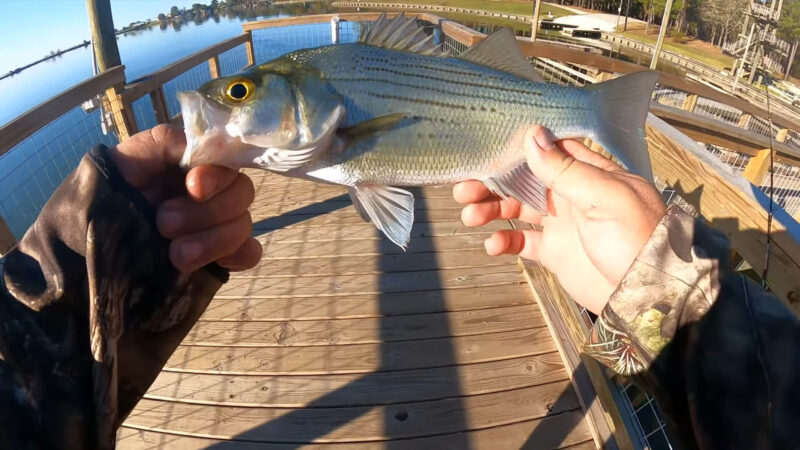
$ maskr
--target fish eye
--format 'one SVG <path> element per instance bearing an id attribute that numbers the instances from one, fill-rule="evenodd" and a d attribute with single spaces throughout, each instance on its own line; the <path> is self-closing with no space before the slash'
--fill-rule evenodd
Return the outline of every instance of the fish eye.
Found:
<path id="1" fill-rule="evenodd" d="M 244 79 L 235 79 L 228 84 L 225 93 L 228 100 L 234 102 L 240 102 L 249 98 L 253 91 L 254 85 L 250 80 Z"/>

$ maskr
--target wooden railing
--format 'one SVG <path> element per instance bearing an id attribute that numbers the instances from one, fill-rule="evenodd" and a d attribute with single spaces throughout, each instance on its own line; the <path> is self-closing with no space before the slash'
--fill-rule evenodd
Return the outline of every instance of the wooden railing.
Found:
<path id="1" fill-rule="evenodd" d="M 768 217 L 764 206 L 768 200 L 758 188 L 768 167 L 770 138 L 743 128 L 749 117 L 767 118 L 765 109 L 707 86 L 660 72 L 659 84 L 688 94 L 680 109 L 654 104 L 650 110 L 655 116 L 648 121 L 647 136 L 654 172 L 658 178 L 669 185 L 707 220 L 730 237 L 734 249 L 759 272 L 763 269 Z M 273 19 L 244 23 L 242 34 L 188 56 L 149 75 L 125 84 L 124 68 L 119 67 L 78 85 L 24 114 L 0 129 L 0 154 L 8 151 L 39 129 L 88 98 L 105 93 L 105 105 L 112 112 L 119 137 L 124 140 L 138 129 L 133 111 L 132 103 L 149 93 L 156 122 L 171 122 L 163 85 L 201 64 L 207 64 L 211 79 L 220 76 L 219 54 L 245 44 L 248 66 L 256 63 L 252 33 L 260 29 L 314 23 L 326 23 L 333 19 L 358 21 L 375 20 L 379 13 L 347 13 Z M 601 443 L 612 437 L 620 448 L 631 448 L 631 438 L 626 431 L 625 420 L 614 404 L 611 383 L 602 369 L 593 361 L 581 357 L 580 350 L 588 328 L 576 307 L 557 286 L 555 279 L 540 268 L 522 263 L 540 307 L 550 324 L 560 351 L 587 412 L 596 440 Z M 779 209 L 772 226 L 770 288 L 796 312 L 800 312 L 800 226 Z M 528 57 L 599 69 L 610 76 L 646 70 L 641 66 L 554 44 L 519 39 L 517 44 Z M 792 118 L 773 113 L 772 122 L 782 129 L 771 139 L 777 160 L 795 167 L 800 163 L 800 152 L 782 142 L 790 129 L 798 132 L 798 123 Z M 417 17 L 440 27 L 446 36 L 468 47 L 484 39 L 485 35 L 432 14 L 420 13 Z M 747 179 L 734 174 L 718 159 L 697 144 L 697 140 L 752 155 L 744 174 Z M 735 107 L 744 113 L 737 127 L 693 112 L 701 97 Z M 8 248 L 10 235 L 0 219 L 0 253 Z M 600 402 L 591 402 L 595 395 Z"/>

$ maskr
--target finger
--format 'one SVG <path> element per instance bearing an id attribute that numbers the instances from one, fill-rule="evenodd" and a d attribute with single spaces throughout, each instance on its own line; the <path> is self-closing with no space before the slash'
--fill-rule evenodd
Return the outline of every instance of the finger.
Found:
<path id="1" fill-rule="evenodd" d="M 233 271 L 240 271 L 249 269 L 255 267 L 261 259 L 262 253 L 262 246 L 259 241 L 254 238 L 250 238 L 232 254 L 221 258 L 216 261 L 219 265 Z"/>
<path id="2" fill-rule="evenodd" d="M 455 184 L 453 188 L 453 196 L 456 201 L 463 204 L 480 202 L 488 198 L 492 195 L 488 188 L 481 182 L 476 180 L 467 181 Z"/>
<path id="3" fill-rule="evenodd" d="M 209 165 L 203 165 L 191 169 L 187 174 L 186 179 L 186 188 L 192 198 L 200 202 L 205 201 L 211 198 L 216 194 L 224 190 L 234 182 L 240 174 L 236 171 L 225 167 Z M 241 176 L 247 178 L 243 174 Z"/>
<path id="4" fill-rule="evenodd" d="M 619 183 L 607 172 L 592 165 L 569 156 L 556 146 L 551 133 L 542 127 L 537 126 L 530 129 L 526 135 L 524 143 L 527 156 L 527 162 L 533 173 L 550 189 L 582 209 L 593 207 L 613 195 L 613 189 L 614 183 Z"/>
<path id="5" fill-rule="evenodd" d="M 144 187 L 151 181 L 153 176 L 162 172 L 169 167 L 177 165 L 185 149 L 186 144 L 184 132 L 181 128 L 162 124 L 149 130 L 138 133 L 117 145 L 110 153 L 118 169 L 127 182 L 136 188 Z"/>
<path id="6" fill-rule="evenodd" d="M 538 262 L 542 236 L 542 232 L 535 230 L 501 230 L 496 232 L 483 243 L 489 256 L 497 256 L 503 254 L 515 254 Z"/>
<path id="7" fill-rule="evenodd" d="M 173 240 L 170 246 L 170 259 L 174 266 L 184 273 L 192 272 L 212 262 L 231 254 L 250 238 L 252 231 L 252 221 L 250 215 L 246 213 L 232 221 L 213 228 L 183 236 Z"/>
<path id="8" fill-rule="evenodd" d="M 180 197 L 166 201 L 157 209 L 156 224 L 161 235 L 167 238 L 174 238 L 184 234 L 198 231 L 220 225 L 230 221 L 244 214 L 252 203 L 255 193 L 253 184 L 247 176 L 239 174 L 228 188 L 209 200 L 201 203 L 193 200 L 187 196 Z"/>
<path id="9" fill-rule="evenodd" d="M 624 171 L 620 166 L 602 155 L 592 150 L 579 141 L 572 139 L 565 139 L 556 142 L 557 147 L 567 154 L 575 158 L 576 160 L 581 161 L 606 171 L 619 172 Z"/>

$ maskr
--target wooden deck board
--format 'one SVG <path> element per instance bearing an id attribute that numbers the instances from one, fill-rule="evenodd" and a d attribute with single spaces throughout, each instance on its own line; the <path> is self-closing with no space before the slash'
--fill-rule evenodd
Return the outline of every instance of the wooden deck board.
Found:
<path id="1" fill-rule="evenodd" d="M 492 231 L 506 227 L 500 222 L 478 230 L 464 227 L 449 187 L 417 188 L 417 218 L 407 252 L 389 242 L 355 213 L 343 188 L 251 171 L 257 193 L 254 234 L 264 246 L 264 256 L 258 268 L 232 275 L 119 431 L 119 449 L 199 448 L 323 448 L 327 449 L 420 448 L 593 448 L 590 432 L 546 325 L 513 258 L 488 258 L 481 245 Z"/>

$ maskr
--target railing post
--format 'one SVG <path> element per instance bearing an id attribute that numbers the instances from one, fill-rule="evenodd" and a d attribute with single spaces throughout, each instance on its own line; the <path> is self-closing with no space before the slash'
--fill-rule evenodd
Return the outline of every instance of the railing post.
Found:
<path id="1" fill-rule="evenodd" d="M 163 85 L 150 92 L 150 99 L 157 122 L 161 124 L 170 123 L 171 120 L 166 102 Z"/>
<path id="2" fill-rule="evenodd" d="M 743 113 L 740 117 L 737 127 L 747 129 L 749 126 L 750 121 L 752 117 L 752 115 L 748 113 Z"/>
<path id="3" fill-rule="evenodd" d="M 256 61 L 254 51 L 253 39 L 251 31 L 246 31 L 247 37 L 247 41 L 245 42 L 247 58 L 248 63 L 248 67 L 254 66 Z"/>
<path id="4" fill-rule="evenodd" d="M 696 107 L 698 100 L 698 95 L 694 94 L 688 94 L 685 99 L 682 108 L 683 109 L 690 112 L 693 112 Z"/>
<path id="5" fill-rule="evenodd" d="M 0 256 L 7 254 L 16 244 L 16 239 L 9 228 L 6 223 L 0 215 Z"/>
<path id="6" fill-rule="evenodd" d="M 764 149 L 757 152 L 756 155 L 751 158 L 744 170 L 743 175 L 746 179 L 755 185 L 760 186 L 769 169 L 770 153 L 770 149 Z M 773 158 L 777 152 L 773 151 Z"/>
<path id="7" fill-rule="evenodd" d="M 337 15 L 337 17 L 332 17 L 330 22 L 331 28 L 331 36 L 332 44 L 339 44 L 340 39 L 339 24 L 340 20 Z"/>
<path id="8" fill-rule="evenodd" d="M 113 86 L 106 90 L 106 95 L 118 137 L 119 141 L 123 141 L 130 137 L 138 131 L 137 126 L 132 107 L 130 102 L 123 98 L 122 93 L 125 86 Z"/>
<path id="9" fill-rule="evenodd" d="M 218 55 L 217 55 L 208 60 L 210 76 L 213 79 L 219 78 L 220 74 L 220 70 L 219 59 Z"/>

